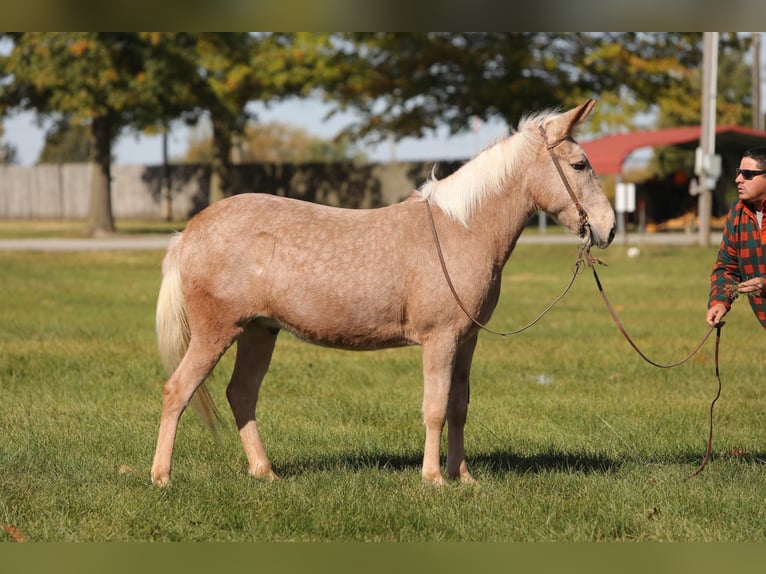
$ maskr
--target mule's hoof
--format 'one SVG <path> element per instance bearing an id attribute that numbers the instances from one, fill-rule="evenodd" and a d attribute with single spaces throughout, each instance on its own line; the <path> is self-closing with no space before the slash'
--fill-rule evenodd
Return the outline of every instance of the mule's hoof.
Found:
<path id="1" fill-rule="evenodd" d="M 249 473 L 252 477 L 264 480 L 273 481 L 278 480 L 281 478 L 270 468 L 265 469 L 261 468 L 254 471 L 250 469 Z"/>
<path id="2" fill-rule="evenodd" d="M 448 464 L 447 473 L 449 480 L 454 481 L 458 481 L 463 484 L 476 484 L 477 481 L 473 478 L 469 471 L 464 461 L 459 465 L 455 466 Z"/>
<path id="3" fill-rule="evenodd" d="M 477 482 L 467 470 L 463 468 L 463 469 L 457 472 L 448 474 L 450 480 L 454 481 L 458 481 L 463 484 L 476 484 Z"/>
<path id="4" fill-rule="evenodd" d="M 422 477 L 423 483 L 429 486 L 440 487 L 444 485 L 445 481 L 441 474 L 436 475 L 428 475 L 430 476 L 423 475 Z"/>
<path id="5" fill-rule="evenodd" d="M 152 475 L 151 480 L 153 485 L 162 488 L 167 487 L 170 483 L 170 476 L 168 475 L 162 476 L 158 476 Z"/>

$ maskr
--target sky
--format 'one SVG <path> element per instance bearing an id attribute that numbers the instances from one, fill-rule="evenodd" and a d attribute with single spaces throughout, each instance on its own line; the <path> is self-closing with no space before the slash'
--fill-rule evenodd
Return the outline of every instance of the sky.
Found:
<path id="1" fill-rule="evenodd" d="M 488 145 L 508 135 L 508 126 L 503 121 L 477 122 L 461 134 L 450 136 L 446 129 L 422 139 L 406 138 L 393 145 L 388 141 L 374 146 L 360 146 L 370 161 L 434 161 L 470 158 Z M 271 104 L 267 110 L 263 105 L 255 104 L 251 106 L 258 121 L 262 123 L 277 122 L 289 124 L 305 129 L 310 134 L 329 139 L 335 135 L 353 119 L 352 114 L 339 114 L 328 120 L 323 119 L 329 107 L 317 100 L 293 99 L 277 104 Z M 43 146 L 45 129 L 36 125 L 36 116 L 31 113 L 22 113 L 5 118 L 3 141 L 11 144 L 17 148 L 18 164 L 25 166 L 34 165 Z M 159 165 L 162 160 L 162 141 L 160 136 L 149 137 L 126 131 L 116 140 L 113 152 L 116 165 Z M 187 149 L 190 129 L 179 123 L 173 126 L 168 141 L 169 157 L 182 157 Z"/>

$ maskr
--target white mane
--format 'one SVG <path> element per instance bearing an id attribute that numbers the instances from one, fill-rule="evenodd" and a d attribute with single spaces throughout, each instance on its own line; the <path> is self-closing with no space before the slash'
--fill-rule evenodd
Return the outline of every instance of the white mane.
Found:
<path id="1" fill-rule="evenodd" d="M 420 196 L 436 205 L 452 219 L 467 227 L 468 221 L 476 208 L 483 200 L 492 194 L 502 191 L 527 156 L 527 151 L 532 143 L 538 142 L 536 126 L 558 112 L 545 111 L 523 117 L 512 135 L 485 149 L 451 175 L 439 181 L 435 175 L 435 165 L 428 180 L 419 188 Z"/>

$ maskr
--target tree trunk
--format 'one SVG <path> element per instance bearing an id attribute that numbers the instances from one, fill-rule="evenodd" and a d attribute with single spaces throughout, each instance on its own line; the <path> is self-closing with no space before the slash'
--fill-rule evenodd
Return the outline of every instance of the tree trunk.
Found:
<path id="1" fill-rule="evenodd" d="M 211 168 L 210 191 L 209 202 L 211 203 L 232 195 L 231 184 L 231 164 L 230 160 L 231 142 L 231 131 L 228 126 L 222 122 L 217 122 L 214 118 L 212 122 L 213 128 L 213 147 L 212 152 L 213 156 Z"/>
<path id="2" fill-rule="evenodd" d="M 161 198 L 161 213 L 163 220 L 168 222 L 172 220 L 172 206 L 171 191 L 170 168 L 168 158 L 168 128 L 166 124 L 164 128 L 162 136 L 162 171 L 161 190 L 160 194 Z"/>
<path id="3" fill-rule="evenodd" d="M 91 134 L 93 142 L 91 157 L 90 209 L 85 231 L 87 235 L 92 236 L 107 235 L 115 232 L 111 200 L 111 180 L 110 173 L 112 136 L 110 119 L 103 117 L 94 118 L 91 127 Z"/>

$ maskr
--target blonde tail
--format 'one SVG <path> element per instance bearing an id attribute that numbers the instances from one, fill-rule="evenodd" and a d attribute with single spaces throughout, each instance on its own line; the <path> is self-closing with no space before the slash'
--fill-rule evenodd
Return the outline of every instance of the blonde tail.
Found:
<path id="1" fill-rule="evenodd" d="M 181 362 L 189 346 L 190 332 L 186 305 L 181 286 L 180 271 L 179 250 L 182 234 L 178 233 L 172 239 L 162 265 L 162 279 L 157 303 L 156 318 L 156 328 L 160 356 L 168 376 L 172 374 Z M 221 418 L 203 381 L 194 394 L 190 404 L 206 426 L 218 440 L 217 423 Z"/>

